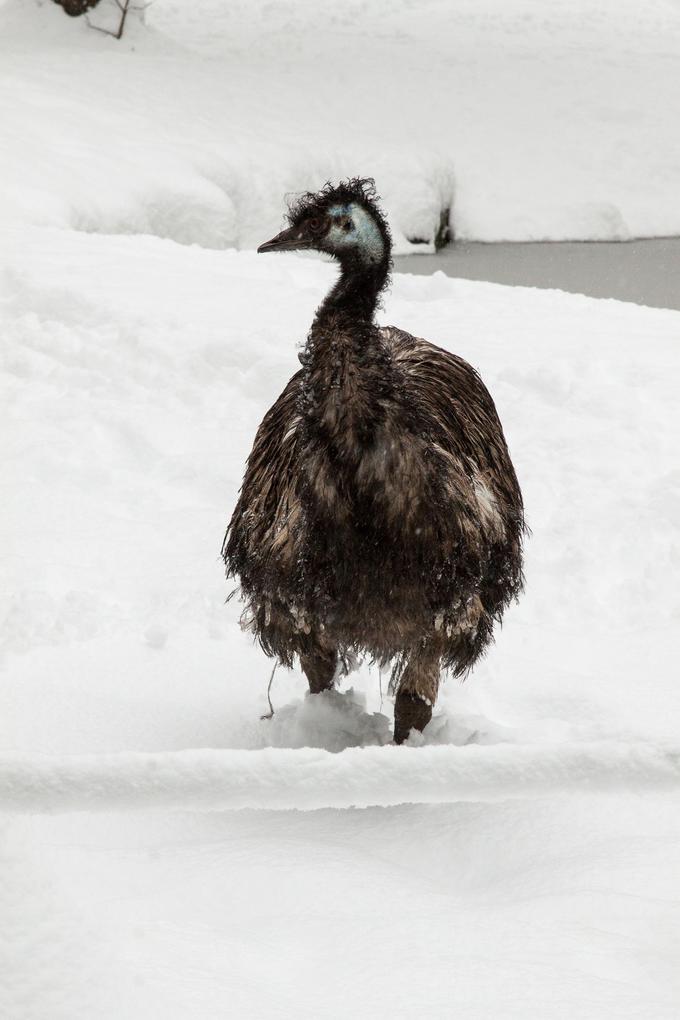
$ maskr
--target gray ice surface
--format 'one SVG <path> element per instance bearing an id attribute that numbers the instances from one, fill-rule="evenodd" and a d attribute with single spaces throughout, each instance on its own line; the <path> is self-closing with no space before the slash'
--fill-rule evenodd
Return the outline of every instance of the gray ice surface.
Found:
<path id="1" fill-rule="evenodd" d="M 543 288 L 554 288 L 601 298 L 611 298 L 665 308 L 680 309 L 680 237 L 619 242 L 501 242 L 497 243 L 457 242 L 435 255 L 409 255 L 395 258 L 395 271 L 428 275 L 439 270 L 453 277 Z"/>

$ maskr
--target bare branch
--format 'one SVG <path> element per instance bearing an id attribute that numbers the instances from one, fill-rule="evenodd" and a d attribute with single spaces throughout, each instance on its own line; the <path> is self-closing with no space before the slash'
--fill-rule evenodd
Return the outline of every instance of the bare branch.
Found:
<path id="1" fill-rule="evenodd" d="M 116 2 L 122 11 L 121 20 L 118 31 L 117 38 L 119 41 L 123 34 L 126 18 L 129 10 L 130 4 L 130 0 L 124 0 L 124 6 L 121 6 L 119 0 L 116 0 Z"/>

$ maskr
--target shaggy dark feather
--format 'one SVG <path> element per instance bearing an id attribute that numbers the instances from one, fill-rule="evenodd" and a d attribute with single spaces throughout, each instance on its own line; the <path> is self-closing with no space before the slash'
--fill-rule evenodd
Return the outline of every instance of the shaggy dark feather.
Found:
<path id="1" fill-rule="evenodd" d="M 265 417 L 257 433 L 223 549 L 228 575 L 238 575 L 247 605 L 246 614 L 266 653 L 289 665 L 298 654 L 312 683 L 309 664 L 317 663 L 316 690 L 330 685 L 337 656 L 356 651 L 396 665 L 393 679 L 401 691 L 432 704 L 436 696 L 440 665 L 464 675 L 489 645 L 494 623 L 522 589 L 523 504 L 521 494 L 494 403 L 478 374 L 462 359 L 394 327 L 377 328 L 372 319 L 376 300 L 390 273 L 390 235 L 369 183 L 352 181 L 300 199 L 290 212 L 290 228 L 265 246 L 313 247 L 334 253 L 342 265 L 341 279 L 317 312 L 298 371 Z M 359 240 L 354 248 L 344 242 L 346 215 Z M 370 215 L 374 227 L 362 218 L 361 208 Z"/>

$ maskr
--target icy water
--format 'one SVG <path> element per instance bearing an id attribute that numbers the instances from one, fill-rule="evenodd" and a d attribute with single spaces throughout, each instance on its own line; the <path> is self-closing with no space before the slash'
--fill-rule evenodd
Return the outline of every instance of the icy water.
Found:
<path id="1" fill-rule="evenodd" d="M 601 298 L 611 298 L 664 308 L 680 309 L 680 237 L 622 242 L 572 242 L 498 243 L 458 242 L 435 255 L 402 256 L 395 259 L 395 270 L 427 275 L 441 269 L 448 276 L 541 288 L 554 288 Z"/>

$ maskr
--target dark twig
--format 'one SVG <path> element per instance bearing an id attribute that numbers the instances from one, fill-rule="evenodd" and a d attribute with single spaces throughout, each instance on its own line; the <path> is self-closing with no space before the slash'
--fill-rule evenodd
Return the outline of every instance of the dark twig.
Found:
<path id="1" fill-rule="evenodd" d="M 274 714 L 274 710 L 270 695 L 271 690 L 275 672 L 278 664 L 278 660 L 274 665 L 269 681 L 267 691 L 267 695 L 270 711 L 268 714 L 265 714 L 260 717 L 261 720 L 266 720 L 272 718 Z"/>
<path id="2" fill-rule="evenodd" d="M 125 23 L 130 6 L 130 0 L 125 0 L 122 5 L 119 0 L 114 0 L 121 11 L 121 20 L 116 38 L 120 41 L 124 30 Z"/>

